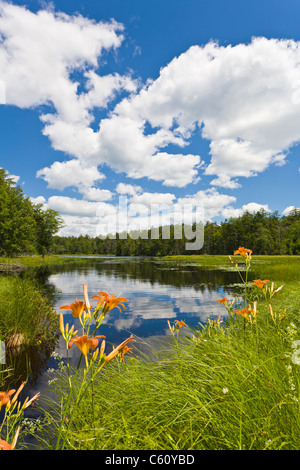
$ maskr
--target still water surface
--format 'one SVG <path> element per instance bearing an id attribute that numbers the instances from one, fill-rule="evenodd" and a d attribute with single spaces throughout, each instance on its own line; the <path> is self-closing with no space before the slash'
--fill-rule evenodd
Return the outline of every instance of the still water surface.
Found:
<path id="1" fill-rule="evenodd" d="M 217 318 L 219 314 L 226 316 L 226 308 L 215 301 L 223 297 L 232 298 L 236 293 L 235 283 L 239 282 L 236 272 L 206 269 L 190 264 L 184 265 L 176 261 L 155 260 L 147 258 L 88 257 L 85 264 L 69 264 L 36 270 L 34 275 L 53 300 L 57 313 L 63 312 L 65 323 L 74 324 L 80 336 L 81 330 L 79 321 L 73 318 L 70 310 L 60 310 L 60 306 L 72 303 L 77 299 L 83 301 L 82 284 L 87 284 L 91 303 L 94 307 L 98 301 L 91 298 L 99 291 L 103 291 L 127 298 L 125 311 L 121 313 L 117 307 L 108 313 L 98 333 L 105 335 L 107 344 L 117 345 L 133 333 L 138 342 L 150 342 L 154 339 L 162 339 L 169 333 L 167 321 L 182 320 L 191 327 L 195 327 L 206 322 L 208 318 Z M 54 349 L 36 353 L 30 359 L 32 371 L 28 384 L 32 393 L 40 392 L 47 395 L 48 379 L 47 369 L 57 367 L 57 362 L 52 355 L 54 351 L 65 360 L 65 347 L 64 340 L 59 340 Z M 71 364 L 76 365 L 80 352 L 74 345 L 70 351 Z"/>
<path id="2" fill-rule="evenodd" d="M 99 333 L 106 335 L 108 341 L 116 345 L 127 338 L 131 333 L 140 338 L 147 339 L 167 334 L 168 330 L 167 321 L 182 320 L 191 327 L 196 327 L 200 322 L 205 323 L 209 317 L 213 318 L 227 313 L 224 306 L 220 306 L 216 301 L 224 296 L 231 297 L 234 293 L 234 283 L 238 281 L 236 273 L 227 271 L 202 269 L 196 266 L 179 264 L 178 262 L 160 261 L 138 258 L 114 258 L 96 259 L 91 258 L 89 265 L 69 269 L 65 267 L 49 274 L 48 281 L 55 289 L 56 294 L 55 307 L 58 312 L 64 312 L 64 322 L 75 323 L 75 329 L 81 330 L 79 320 L 73 318 L 70 310 L 59 310 L 60 306 L 74 302 L 76 299 L 83 300 L 82 289 L 82 284 L 87 283 L 91 303 L 94 307 L 98 301 L 91 298 L 99 291 L 103 291 L 127 298 L 125 311 L 120 312 L 117 308 L 108 313 Z"/>

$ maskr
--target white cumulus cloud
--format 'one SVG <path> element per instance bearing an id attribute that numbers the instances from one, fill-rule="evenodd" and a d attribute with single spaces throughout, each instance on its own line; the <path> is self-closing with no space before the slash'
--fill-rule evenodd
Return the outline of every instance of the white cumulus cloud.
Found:
<path id="1" fill-rule="evenodd" d="M 203 138 L 210 142 L 210 159 L 206 164 L 205 175 L 216 176 L 212 184 L 230 188 L 238 187 L 238 182 L 230 178 L 254 176 L 266 170 L 271 164 L 282 165 L 290 148 L 300 140 L 300 132 L 298 124 L 300 117 L 300 107 L 296 97 L 296 85 L 300 83 L 300 52 L 299 43 L 292 40 L 267 39 L 262 37 L 253 39 L 251 43 L 224 47 L 214 43 L 209 43 L 204 46 L 194 46 L 171 61 L 168 65 L 161 69 L 159 77 L 148 84 L 138 93 L 126 98 L 117 105 L 111 121 L 127 118 L 128 123 L 147 122 L 157 131 L 151 134 L 152 139 L 163 131 L 170 144 L 172 138 L 177 138 L 177 144 L 183 147 L 192 140 L 193 135 L 200 132 Z"/>
<path id="2" fill-rule="evenodd" d="M 124 183 L 118 183 L 117 187 L 116 188 L 116 192 L 121 195 L 129 195 L 133 196 L 143 191 L 141 187 L 137 185 L 133 185 Z"/>
<path id="3" fill-rule="evenodd" d="M 256 213 L 263 210 L 264 211 L 268 213 L 272 212 L 267 204 L 260 204 L 255 202 L 251 202 L 242 206 L 241 208 L 234 208 L 230 206 L 225 207 L 222 211 L 222 215 L 225 219 L 238 217 L 241 216 L 246 212 L 253 213 L 251 214 Z"/>
<path id="4" fill-rule="evenodd" d="M 295 210 L 295 209 L 300 211 L 300 208 L 298 208 L 294 206 L 289 206 L 285 208 L 282 213 L 283 216 L 288 216 L 291 212 Z"/>
<path id="5" fill-rule="evenodd" d="M 235 209 L 236 197 L 217 192 L 217 187 L 233 190 L 241 186 L 241 178 L 253 177 L 265 171 L 272 165 L 284 165 L 291 148 L 300 141 L 300 49 L 298 41 L 282 39 L 253 38 L 250 43 L 224 46 L 211 42 L 203 46 L 193 45 L 160 70 L 159 76 L 142 84 L 127 74 L 101 74 L 101 60 L 103 53 L 119 48 L 125 39 L 123 25 L 115 21 L 97 22 L 77 14 L 69 15 L 46 8 L 34 13 L 24 6 L 18 6 L 0 0 L 0 74 L 1 80 L 0 103 L 25 108 L 36 108 L 40 115 L 43 133 L 50 140 L 52 147 L 72 157 L 62 162 L 56 161 L 37 172 L 37 176 L 44 179 L 50 188 L 62 191 L 69 187 L 75 187 L 83 200 L 54 196 L 44 204 L 59 211 L 67 217 L 85 218 L 85 228 L 94 226 L 90 219 L 97 216 L 97 209 L 110 210 L 113 191 L 97 187 L 105 177 L 101 167 L 107 167 L 134 180 L 146 177 L 167 187 L 182 188 L 192 183 L 197 183 L 195 193 L 176 199 L 172 189 L 169 193 L 144 193 L 139 185 L 120 183 L 115 190 L 120 195 L 127 195 L 132 198 L 132 203 L 146 206 L 152 201 L 165 201 L 169 204 L 203 204 L 206 219 L 262 209 L 269 211 L 268 205 L 253 202 Z M 209 155 L 201 155 L 189 145 L 200 136 L 209 142 Z M 199 183 L 207 177 L 212 188 L 199 190 Z M 95 119 L 100 107 L 102 118 Z M 113 107 L 113 100 L 120 99 Z"/>
<path id="6" fill-rule="evenodd" d="M 60 190 L 62 190 L 67 187 L 80 185 L 91 186 L 97 181 L 106 178 L 103 174 L 98 171 L 97 167 L 93 166 L 86 167 L 82 165 L 80 161 L 75 159 L 63 162 L 55 161 L 50 168 L 46 167 L 37 172 L 37 176 L 42 178 L 48 183 L 48 187 Z"/>

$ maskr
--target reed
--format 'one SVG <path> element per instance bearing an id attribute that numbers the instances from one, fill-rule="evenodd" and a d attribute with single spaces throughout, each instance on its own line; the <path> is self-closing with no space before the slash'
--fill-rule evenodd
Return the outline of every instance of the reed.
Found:
<path id="1" fill-rule="evenodd" d="M 13 276 L 6 276 L 0 278 L 0 338 L 6 342 L 7 346 L 33 345 L 37 345 L 44 341 L 51 339 L 57 334 L 57 315 L 49 301 L 40 291 L 33 281 Z"/>

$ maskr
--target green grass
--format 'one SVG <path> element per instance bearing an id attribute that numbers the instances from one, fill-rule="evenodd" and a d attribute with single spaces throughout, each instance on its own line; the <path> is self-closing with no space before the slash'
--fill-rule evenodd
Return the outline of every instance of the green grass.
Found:
<path id="1" fill-rule="evenodd" d="M 77 408 L 69 411 L 74 417 L 65 442 L 65 449 L 132 450 L 260 450 L 266 449 L 283 450 L 298 450 L 300 445 L 300 365 L 298 355 L 300 348 L 293 343 L 300 338 L 300 262 L 297 256 L 253 256 L 249 277 L 250 281 L 259 278 L 274 281 L 275 288 L 283 284 L 283 288 L 271 301 L 277 317 L 272 319 L 266 302 L 255 287 L 251 288 L 249 299 L 258 299 L 258 314 L 256 323 L 250 323 L 237 314 L 224 324 L 211 323 L 193 330 L 180 330 L 178 340 L 170 334 L 167 341 L 149 345 L 137 345 L 133 357 L 126 355 L 124 364 L 116 360 L 107 364 L 94 381 L 94 395 L 89 389 Z M 0 332 L 6 336 L 21 330 L 29 343 L 46 336 L 49 329 L 46 325 L 56 325 L 57 317 L 52 317 L 51 308 L 32 282 L 14 277 L 2 277 L 0 284 Z M 56 379 L 57 405 L 41 419 L 39 427 L 34 429 L 35 437 L 41 437 L 41 448 L 51 448 L 51 435 L 55 443 L 55 431 L 62 419 L 67 423 L 71 415 L 60 416 L 61 403 L 68 391 L 65 373 L 56 371 L 49 379 Z M 195 263 L 209 269 L 234 269 L 226 256 L 166 256 L 165 261 L 180 263 Z M 38 266 L 44 263 L 65 263 L 66 258 L 59 256 L 39 257 L 23 257 L 17 260 L 28 266 Z M 47 397 L 41 397 L 40 406 L 47 403 Z M 284 312 L 285 316 L 281 321 L 278 315 Z M 241 263 L 241 257 L 232 257 Z"/>
<path id="2" fill-rule="evenodd" d="M 299 319 L 291 315 L 279 327 L 272 323 L 266 312 L 260 312 L 260 320 L 254 325 L 244 325 L 242 317 L 228 328 L 213 327 L 184 338 L 177 343 L 173 337 L 168 347 L 158 344 L 155 361 L 142 356 L 131 359 L 124 365 L 113 363 L 95 382 L 96 421 L 94 429 L 92 423 L 92 402 L 90 392 L 85 398 L 81 406 L 75 412 L 75 418 L 67 444 L 68 449 L 131 450 L 226 450 L 298 449 L 300 443 L 299 366 L 292 363 L 292 342 L 298 337 Z"/>
<path id="3" fill-rule="evenodd" d="M 65 449 L 132 450 L 298 450 L 300 443 L 300 349 L 294 342 L 300 340 L 299 263 L 297 257 L 255 257 L 252 263 L 251 278 L 271 279 L 277 287 L 283 282 L 284 288 L 272 298 L 273 311 L 277 316 L 272 318 L 266 301 L 259 300 L 257 322 L 251 323 L 239 315 L 233 314 L 225 324 L 209 323 L 194 330 L 188 329 L 180 330 L 178 339 L 170 334 L 168 341 L 151 346 L 149 354 L 142 353 L 137 346 L 133 357 L 126 355 L 125 365 L 118 361 L 108 363 L 94 381 L 94 395 L 89 390 L 80 404 L 72 413 L 74 418 L 65 443 Z M 228 261 L 228 257 L 183 257 L 182 262 L 201 262 L 214 267 Z M 57 384 L 58 401 L 67 385 L 63 374 Z M 54 422 L 60 422 L 60 406 L 55 409 Z M 250 298 L 256 298 L 256 287 L 251 287 Z M 48 419 L 38 432 L 43 436 Z M 278 316 L 285 313 L 283 320 Z M 93 408 L 95 419 L 93 423 Z"/>
<path id="4" fill-rule="evenodd" d="M 39 344 L 50 339 L 57 333 L 57 314 L 46 297 L 42 294 L 33 281 L 13 276 L 0 277 L 0 339 L 7 341 L 10 338 L 17 335 L 22 335 L 22 343 L 27 345 Z"/>
<path id="5" fill-rule="evenodd" d="M 75 258 L 71 256 L 59 255 L 46 255 L 44 258 L 40 255 L 24 255 L 26 256 L 12 257 L 0 257 L 0 265 L 7 264 L 13 265 L 15 264 L 27 267 L 36 267 L 50 265 L 60 265 L 68 263 L 80 263 L 87 262 L 83 259 Z"/>
<path id="6" fill-rule="evenodd" d="M 300 269 L 300 257 L 295 255 L 295 256 L 278 255 L 274 256 L 253 255 L 251 265 L 253 271 L 261 274 L 270 276 L 274 280 L 281 280 L 285 281 L 299 279 Z M 175 255 L 173 256 L 167 256 L 159 259 L 168 261 L 172 261 L 184 264 L 190 263 L 207 268 L 234 269 L 230 263 L 227 255 Z M 231 255 L 232 259 L 237 262 L 241 263 L 241 257 Z"/>

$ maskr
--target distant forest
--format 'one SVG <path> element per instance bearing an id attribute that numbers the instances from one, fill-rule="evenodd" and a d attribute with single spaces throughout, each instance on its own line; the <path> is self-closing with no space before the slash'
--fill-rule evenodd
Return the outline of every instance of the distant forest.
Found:
<path id="1" fill-rule="evenodd" d="M 201 250 L 193 251 L 186 249 L 186 243 L 193 240 L 184 238 L 184 229 L 182 235 L 178 240 L 174 234 L 174 226 L 170 226 L 170 237 L 166 240 L 162 235 L 162 226 L 159 230 L 159 236 L 156 240 L 151 235 L 150 229 L 146 236 L 134 239 L 130 235 L 116 234 L 111 237 L 102 237 L 78 236 L 64 237 L 56 235 L 64 223 L 56 211 L 49 209 L 45 210 L 41 204 L 33 204 L 29 198 L 24 194 L 21 187 L 15 183 L 6 170 L 0 168 L 0 256 L 12 256 L 20 254 L 96 254 L 122 256 L 158 256 L 188 254 L 232 254 L 234 250 L 241 246 L 251 249 L 255 254 L 268 255 L 300 255 L 300 210 L 295 209 L 286 216 L 280 216 L 278 212 L 268 213 L 261 211 L 253 214 L 248 212 L 237 218 L 231 218 L 219 224 L 207 222 L 204 228 L 204 243 Z"/>
<path id="2" fill-rule="evenodd" d="M 162 239 L 162 227 L 159 228 L 159 239 L 151 239 L 150 230 L 147 238 L 132 239 L 129 235 L 124 239 L 115 233 L 114 238 L 106 237 L 73 236 L 69 237 L 54 236 L 50 251 L 54 254 L 96 254 L 122 256 L 159 256 L 189 254 L 231 254 L 240 246 L 244 246 L 252 250 L 254 254 L 269 255 L 300 255 L 300 210 L 295 209 L 286 216 L 280 216 L 277 212 L 267 213 L 263 210 L 253 214 L 248 212 L 237 218 L 231 218 L 219 224 L 208 221 L 204 227 L 204 243 L 202 248 L 196 251 L 186 250 L 186 242 L 191 242 L 182 235 L 182 239 L 174 239 L 174 227 L 170 226 L 170 239 Z"/>

